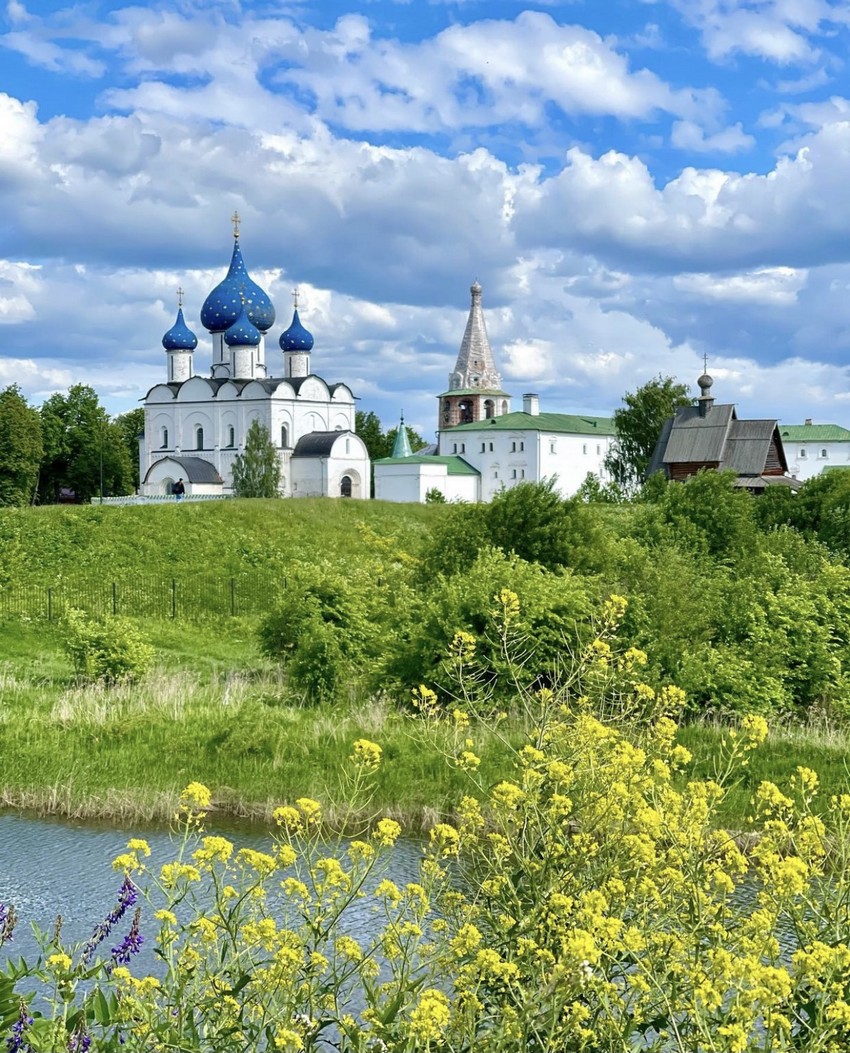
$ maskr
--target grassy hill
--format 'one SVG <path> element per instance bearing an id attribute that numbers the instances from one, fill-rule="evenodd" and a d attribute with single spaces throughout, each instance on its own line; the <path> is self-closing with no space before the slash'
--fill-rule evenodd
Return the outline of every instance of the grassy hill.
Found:
<path id="1" fill-rule="evenodd" d="M 184 576 L 217 572 L 224 576 L 237 575 L 250 568 L 281 574 L 292 561 L 344 557 L 353 559 L 376 544 L 410 552 L 417 550 L 430 525 L 444 511 L 440 506 L 410 505 L 317 499 L 279 501 L 248 500 L 131 506 L 51 506 L 38 509 L 0 509 L 0 586 L 50 585 L 68 577 L 92 575 L 120 582 L 138 575 Z"/>

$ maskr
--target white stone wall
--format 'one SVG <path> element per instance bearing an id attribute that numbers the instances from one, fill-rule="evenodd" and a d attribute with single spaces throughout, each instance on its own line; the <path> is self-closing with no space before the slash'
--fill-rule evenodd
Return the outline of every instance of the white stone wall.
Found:
<path id="1" fill-rule="evenodd" d="M 850 441 L 809 441 L 792 443 L 791 440 L 783 440 L 789 475 L 801 481 L 805 481 L 818 475 L 827 467 L 831 465 L 835 466 L 850 467 Z"/>
<path id="2" fill-rule="evenodd" d="M 440 453 L 445 454 L 457 453 L 479 470 L 481 476 L 480 499 L 488 502 L 503 488 L 509 488 L 524 480 L 534 482 L 556 477 L 556 490 L 564 496 L 573 496 L 590 471 L 607 481 L 603 463 L 613 437 L 602 435 L 579 435 L 518 429 L 514 431 L 488 430 L 485 424 L 480 430 L 446 431 L 440 434 Z"/>

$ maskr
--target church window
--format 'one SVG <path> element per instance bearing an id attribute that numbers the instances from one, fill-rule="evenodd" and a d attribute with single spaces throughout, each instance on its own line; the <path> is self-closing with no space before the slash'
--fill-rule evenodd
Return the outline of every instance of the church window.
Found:
<path id="1" fill-rule="evenodd" d="M 289 446 L 288 435 L 288 428 L 286 424 L 282 424 L 281 427 L 281 447 L 285 448 Z"/>
<path id="2" fill-rule="evenodd" d="M 481 445 L 481 451 L 482 453 L 486 452 L 486 443 L 482 442 Z"/>
<path id="3" fill-rule="evenodd" d="M 465 453 L 465 443 L 462 443 L 461 446 L 460 451 L 461 453 Z"/>
<path id="4" fill-rule="evenodd" d="M 235 428 L 232 426 L 228 426 L 228 448 L 235 448 Z"/>
<path id="5" fill-rule="evenodd" d="M 485 418 L 489 419 L 495 417 L 495 405 L 492 399 L 487 399 L 484 404 L 485 412 Z"/>
<path id="6" fill-rule="evenodd" d="M 345 450 L 346 454 L 350 454 L 350 440 L 346 437 L 345 444 Z"/>
<path id="7" fill-rule="evenodd" d="M 554 441 L 550 441 L 549 447 L 550 449 L 550 453 L 553 454 L 556 452 L 556 445 Z"/>
<path id="8" fill-rule="evenodd" d="M 804 460 L 807 455 L 806 450 L 805 448 L 801 448 L 799 452 L 799 457 Z"/>
<path id="9" fill-rule="evenodd" d="M 821 457 L 823 458 L 827 458 L 828 456 L 828 452 L 826 448 L 821 449 Z"/>
<path id="10" fill-rule="evenodd" d="M 492 452 L 493 452 L 494 446 L 492 442 L 490 442 L 489 445 L 489 451 Z"/>
<path id="11" fill-rule="evenodd" d="M 524 451 L 524 441 L 520 441 L 519 447 L 520 451 Z"/>
<path id="12" fill-rule="evenodd" d="M 517 471 L 518 470 L 514 469 L 512 471 L 512 478 L 515 479 L 517 478 Z"/>
<path id="13" fill-rule="evenodd" d="M 587 445 L 585 444 L 583 444 L 582 451 L 582 453 L 586 455 L 587 453 Z"/>
<path id="14" fill-rule="evenodd" d="M 197 426 L 195 435 L 196 441 L 196 449 L 201 451 L 204 447 L 204 432 L 202 426 Z"/>
<path id="15" fill-rule="evenodd" d="M 508 405 L 507 401 L 503 400 L 501 406 L 501 413 L 503 414 L 507 414 L 508 410 Z"/>
<path id="16" fill-rule="evenodd" d="M 459 403 L 459 415 L 461 423 L 473 423 L 473 404 L 471 400 L 465 399 Z"/>
<path id="17" fill-rule="evenodd" d="M 165 426 L 161 430 L 161 436 L 162 440 L 161 445 L 162 448 L 168 448 L 168 430 Z"/>
<path id="18" fill-rule="evenodd" d="M 521 469 L 521 478 L 525 479 L 525 469 Z"/>
<path id="19" fill-rule="evenodd" d="M 494 479 L 498 479 L 499 477 L 498 471 L 494 471 L 493 476 Z"/>
<path id="20" fill-rule="evenodd" d="M 457 443 L 454 443 L 453 446 L 453 453 L 456 454 L 457 454 L 458 450 L 457 447 Z"/>
<path id="21" fill-rule="evenodd" d="M 601 454 L 601 446 L 598 444 L 597 443 L 596 450 L 596 454 L 599 455 Z"/>
<path id="22" fill-rule="evenodd" d="M 516 441 L 513 441 L 511 445 L 511 452 L 516 452 Z"/>

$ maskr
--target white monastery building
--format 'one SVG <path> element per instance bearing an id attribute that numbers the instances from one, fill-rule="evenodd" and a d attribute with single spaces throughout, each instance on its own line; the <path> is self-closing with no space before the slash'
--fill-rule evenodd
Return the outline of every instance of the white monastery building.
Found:
<path id="1" fill-rule="evenodd" d="M 180 292 L 176 322 L 162 339 L 167 356 L 167 380 L 151 389 L 144 400 L 145 417 L 144 436 L 140 443 L 141 495 L 167 495 L 178 478 L 183 480 L 188 496 L 231 494 L 233 460 L 242 452 L 250 425 L 256 420 L 266 428 L 281 461 L 281 496 L 320 496 L 369 498 L 370 460 L 364 443 L 355 433 L 355 397 L 345 383 L 329 383 L 312 372 L 311 355 L 314 339 L 300 322 L 296 299 L 292 322 L 278 339 L 282 355 L 275 364 L 267 353 L 267 336 L 275 322 L 275 310 L 266 292 L 251 280 L 244 263 L 239 240 L 239 216 L 234 214 L 234 249 L 227 276 L 208 295 L 199 315 L 212 343 L 211 369 L 206 376 L 195 374 L 193 357 L 199 341 L 185 323 Z"/>
<path id="2" fill-rule="evenodd" d="M 814 424 L 810 418 L 802 425 L 780 425 L 780 433 L 784 445 L 789 474 L 801 481 L 805 481 L 833 468 L 850 467 L 850 430 L 836 424 Z"/>
<path id="3" fill-rule="evenodd" d="M 471 287 L 471 309 L 455 367 L 449 378 L 449 389 L 438 396 L 438 445 L 435 454 L 411 454 L 402 420 L 398 435 L 404 433 L 406 450 L 397 444 L 391 457 L 378 460 L 374 464 L 376 498 L 393 501 L 422 502 L 430 490 L 439 491 L 447 500 L 490 501 L 497 492 L 525 481 L 555 480 L 555 489 L 565 497 L 575 493 L 590 472 L 606 482 L 604 459 L 616 435 L 610 418 L 541 412 L 538 394 L 523 395 L 522 411 L 511 411 L 511 396 L 504 391 L 489 342 L 482 307 L 482 288 L 476 281 Z"/>

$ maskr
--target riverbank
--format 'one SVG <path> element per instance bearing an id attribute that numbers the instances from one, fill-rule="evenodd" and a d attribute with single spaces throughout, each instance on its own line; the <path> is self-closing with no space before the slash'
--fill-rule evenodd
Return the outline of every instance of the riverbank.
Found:
<path id="1" fill-rule="evenodd" d="M 356 738 L 379 742 L 385 755 L 367 811 L 395 817 L 408 832 L 417 833 L 452 813 L 470 786 L 470 776 L 448 760 L 463 744 L 458 732 L 448 725 L 428 726 L 405 708 L 403 699 L 384 697 L 366 702 L 313 707 L 292 703 L 278 668 L 257 655 L 252 624 L 231 619 L 216 629 L 152 622 L 143 625 L 157 652 L 157 667 L 138 684 L 110 689 L 76 684 L 62 650 L 58 630 L 40 623 L 0 623 L 0 725 L 5 743 L 0 806 L 40 814 L 123 823 L 168 821 L 175 810 L 180 789 L 196 778 L 213 788 L 215 814 L 267 822 L 276 806 L 301 796 L 345 801 L 344 763 Z M 764 779 L 785 785 L 799 764 L 819 771 L 823 797 L 848 790 L 846 759 L 850 736 L 836 729 L 773 727 L 766 744 L 754 754 L 740 782 L 731 789 L 720 815 L 734 829 L 747 828 L 752 790 Z M 501 735 L 521 745 L 522 729 L 503 725 L 498 735 L 481 727 L 469 729 L 481 765 L 475 776 L 485 788 L 509 774 L 510 757 Z M 715 724 L 693 724 L 680 729 L 679 739 L 694 755 L 685 777 L 704 778 L 714 775 L 726 731 Z M 345 806 L 339 806 L 335 818 L 341 823 Z"/>

